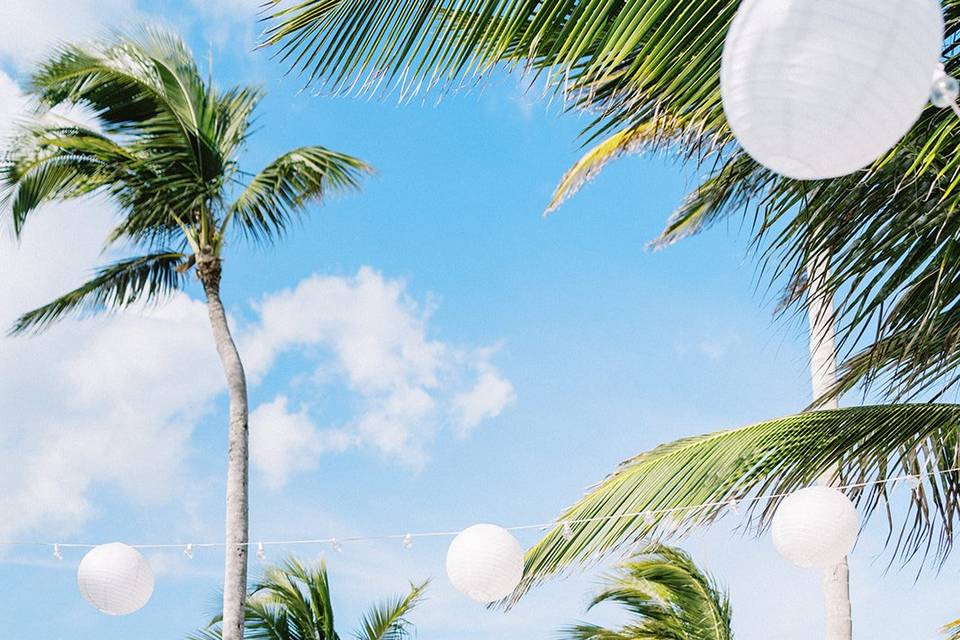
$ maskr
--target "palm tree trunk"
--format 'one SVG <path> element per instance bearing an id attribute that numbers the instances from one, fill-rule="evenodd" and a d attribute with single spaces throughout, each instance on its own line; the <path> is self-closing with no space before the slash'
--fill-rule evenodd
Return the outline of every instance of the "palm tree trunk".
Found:
<path id="1" fill-rule="evenodd" d="M 205 291 L 209 317 L 218 352 L 227 380 L 229 399 L 228 461 L 226 491 L 225 562 L 222 635 L 223 640 L 242 640 L 243 635 L 247 572 L 248 536 L 248 404 L 245 374 L 239 354 L 230 332 L 220 294 L 221 263 L 219 258 L 208 256 L 197 259 L 197 271 Z"/>
<path id="2" fill-rule="evenodd" d="M 809 340 L 811 360 L 811 377 L 814 399 L 819 398 L 831 388 L 836 380 L 836 358 L 835 317 L 832 299 L 827 301 L 819 293 L 819 288 L 829 268 L 829 256 L 817 256 L 808 265 L 808 306 Z M 836 565 L 824 570 L 822 584 L 825 606 L 826 640 L 852 640 L 852 620 L 849 587 L 849 567 L 845 559 Z M 831 469 L 819 479 L 820 484 L 829 485 L 833 483 L 836 469 Z M 834 398 L 818 405 L 818 409 L 835 409 L 839 407 L 838 399 Z"/>

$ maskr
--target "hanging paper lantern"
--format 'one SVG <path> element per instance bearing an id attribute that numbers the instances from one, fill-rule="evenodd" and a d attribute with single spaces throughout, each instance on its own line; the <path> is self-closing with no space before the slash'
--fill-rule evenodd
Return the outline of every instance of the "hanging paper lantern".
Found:
<path id="1" fill-rule="evenodd" d="M 919 118 L 930 93 L 930 78 L 938 63 L 944 39 L 944 24 L 940 4 L 935 0 L 743 0 L 726 37 L 721 66 L 721 93 L 725 114 L 736 139 L 757 162 L 782 175 L 800 180 L 839 177 L 867 166 L 895 145 Z"/>
<path id="2" fill-rule="evenodd" d="M 446 561 L 447 576 L 455 588 L 474 600 L 485 603 L 499 600 L 512 593 L 523 577 L 524 555 L 520 544 L 510 532 L 498 526 L 490 524 L 477 524 L 466 529 L 457 535 L 449 546 Z"/>
<path id="3" fill-rule="evenodd" d="M 140 609 L 149 601 L 154 588 L 154 577 L 150 566 L 137 550 L 123 543 L 117 542 L 98 546 L 87 553 L 82 560 L 78 569 L 78 586 L 83 597 L 98 610 L 109 615 L 127 615 Z"/>
<path id="4" fill-rule="evenodd" d="M 854 505 L 842 492 L 830 487 L 816 486 L 800 490 L 787 497 L 781 502 L 773 519 L 771 532 L 774 544 L 779 553 L 790 562 L 802 568 L 826 568 L 834 565 L 850 553 L 856 542 L 860 526 L 858 514 Z"/>

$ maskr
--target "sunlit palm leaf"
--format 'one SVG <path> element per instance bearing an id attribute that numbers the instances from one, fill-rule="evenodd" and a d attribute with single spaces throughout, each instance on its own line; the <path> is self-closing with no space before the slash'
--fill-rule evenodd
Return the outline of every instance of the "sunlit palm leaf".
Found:
<path id="1" fill-rule="evenodd" d="M 960 640 L 960 619 L 951 622 L 944 626 L 942 630 L 944 634 L 947 634 L 946 640 Z"/>
<path id="2" fill-rule="evenodd" d="M 391 599 L 374 606 L 365 613 L 361 620 L 361 624 L 355 635 L 356 640 L 405 640 L 411 636 L 411 625 L 407 618 L 409 614 L 421 601 L 428 583 L 424 582 L 418 585 L 411 585 L 410 591 L 407 595 Z"/>
<path id="3" fill-rule="evenodd" d="M 334 626 L 334 615 L 329 579 L 325 564 L 310 567 L 292 557 L 279 565 L 268 567 L 261 578 L 252 588 L 246 606 L 244 639 L 249 640 L 340 640 Z M 411 626 L 407 617 L 422 599 L 427 582 L 413 586 L 407 595 L 394 598 L 372 608 L 361 620 L 361 627 L 355 635 L 358 640 L 403 640 L 408 637 Z M 222 638 L 221 621 L 218 616 L 208 627 L 188 636 L 193 640 L 218 640 Z"/>
<path id="4" fill-rule="evenodd" d="M 903 562 L 919 554 L 941 559 L 949 551 L 960 502 L 960 473 L 953 470 L 959 463 L 960 405 L 869 406 L 805 413 L 732 430 L 689 438 L 664 445 L 624 462 L 616 471 L 558 517 L 558 523 L 528 552 L 524 584 L 518 594 L 552 574 L 590 563 L 650 536 L 675 534 L 686 529 L 711 522 L 731 512 L 725 501 L 740 500 L 750 523 L 761 528 L 775 511 L 779 499 L 751 501 L 752 497 L 782 495 L 812 483 L 839 462 L 840 479 L 846 484 L 880 481 L 895 476 L 937 471 L 914 493 L 900 525 L 890 521 L 892 546 Z M 867 518 L 888 499 L 889 488 L 880 483 L 847 490 Z M 562 522 L 570 523 L 573 535 L 569 540 L 563 534 Z M 658 511 L 649 522 L 643 512 Z M 663 510 L 680 509 L 673 514 Z"/>
<path id="5" fill-rule="evenodd" d="M 183 276 L 177 269 L 184 261 L 185 255 L 173 252 L 165 252 L 123 260 L 99 270 L 94 278 L 79 287 L 48 304 L 33 310 L 19 317 L 11 330 L 12 333 L 41 330 L 69 313 L 89 314 L 106 309 L 118 309 L 142 301 L 154 301 L 163 297 L 180 287 Z"/>
<path id="6" fill-rule="evenodd" d="M 605 126 L 618 126 L 648 119 L 657 105 L 676 104 L 673 114 L 701 123 L 714 122 L 721 125 L 717 80 L 722 40 L 737 3 L 733 0 L 698 2 L 579 0 L 538 1 L 468 0 L 310 0 L 276 4 L 267 40 L 278 46 L 282 60 L 338 91 L 366 92 L 398 89 L 402 95 L 426 91 L 435 86 L 455 87 L 461 82 L 482 76 L 502 62 L 521 63 L 530 70 L 549 73 L 549 84 L 576 103 L 587 103 L 609 115 Z"/>
<path id="7" fill-rule="evenodd" d="M 328 195 L 358 188 L 361 175 L 372 172 L 371 166 L 356 158 L 315 146 L 298 148 L 282 155 L 256 175 L 230 208 L 230 214 L 245 234 L 260 239 L 271 239 L 281 234 L 290 222 L 292 216 L 301 211 L 309 202 L 319 200 Z"/>
<path id="8" fill-rule="evenodd" d="M 566 640 L 732 640 L 731 609 L 728 597 L 705 573 L 698 568 L 689 555 L 678 549 L 652 542 L 603 579 L 603 590 L 591 600 L 590 608 L 602 603 L 616 604 L 626 610 L 630 617 L 628 624 L 616 630 L 582 623 L 565 629 L 560 636 Z"/>

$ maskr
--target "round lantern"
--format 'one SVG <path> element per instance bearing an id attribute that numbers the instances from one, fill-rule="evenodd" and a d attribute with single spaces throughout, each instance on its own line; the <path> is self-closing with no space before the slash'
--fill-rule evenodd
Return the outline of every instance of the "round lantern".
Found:
<path id="1" fill-rule="evenodd" d="M 785 498 L 779 506 L 772 522 L 772 535 L 774 544 L 779 553 L 790 562 L 802 568 L 826 568 L 834 565 L 848 555 L 855 545 L 859 531 L 859 517 L 854 504 L 841 492 L 831 487 L 817 486 L 800 490 Z"/>
<path id="2" fill-rule="evenodd" d="M 726 38 L 721 65 L 721 96 L 726 117 L 737 140 L 756 161 L 779 174 L 796 179 L 818 179 L 842 176 L 867 166 L 895 145 L 918 119 L 930 95 L 930 78 L 938 63 L 944 39 L 944 21 L 937 0 L 746 0 L 742 1 Z"/>
<path id="3" fill-rule="evenodd" d="M 509 531 L 493 524 L 477 524 L 466 529 L 457 535 L 449 546 L 446 561 L 448 578 L 455 588 L 474 600 L 485 603 L 500 600 L 513 592 L 522 578 L 524 563 L 524 553 L 518 541 Z"/>
<path id="4" fill-rule="evenodd" d="M 87 553 L 80 563 L 78 570 L 78 586 L 85 600 L 101 612 L 111 615 L 127 615 L 140 609 L 149 601 L 154 588 L 154 577 L 150 566 L 137 550 L 123 543 L 117 542 L 98 546 Z"/>

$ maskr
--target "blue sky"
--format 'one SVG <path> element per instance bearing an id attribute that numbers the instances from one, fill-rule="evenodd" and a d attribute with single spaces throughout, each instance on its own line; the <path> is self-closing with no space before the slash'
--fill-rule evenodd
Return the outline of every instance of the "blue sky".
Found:
<path id="1" fill-rule="evenodd" d="M 586 122 L 524 94 L 516 77 L 495 78 L 482 91 L 446 97 L 439 105 L 321 98 L 307 92 L 264 52 L 250 52 L 257 32 L 253 1 L 13 0 L 0 8 L 0 131 L 7 130 L 24 104 L 18 88 L 30 63 L 55 41 L 148 22 L 182 30 L 201 59 L 212 50 L 218 83 L 258 83 L 268 90 L 245 161 L 252 170 L 292 146 L 317 143 L 364 158 L 379 170 L 361 191 L 316 208 L 277 248 L 228 247 L 223 292 L 252 376 L 252 538 L 266 540 L 458 529 L 482 520 L 511 526 L 548 520 L 623 459 L 666 440 L 797 411 L 809 400 L 804 327 L 774 323 L 741 230 L 733 223 L 658 253 L 643 251 L 694 178 L 669 158 L 648 156 L 621 159 L 548 220 L 539 215 L 557 179 L 578 155 L 577 132 Z M 204 314 L 195 287 L 162 308 L 63 324 L 39 339 L 0 339 L 0 539 L 50 541 L 204 542 L 221 537 L 225 397 Z M 84 604 L 75 587 L 76 549 L 57 562 L 45 549 L 18 547 L 0 552 L 1 613 L 7 637 L 64 639 L 179 638 L 208 619 L 216 604 L 221 552 L 200 549 L 190 561 L 177 550 L 147 554 L 158 575 L 155 597 L 141 613 L 115 620 Z M 365 604 L 403 589 L 408 580 L 434 577 L 429 600 L 414 616 L 420 638 L 554 638 L 557 629 L 581 617 L 595 577 L 581 574 L 548 584 L 508 614 L 487 611 L 454 593 L 443 576 L 444 541 L 419 541 L 409 550 L 394 542 L 347 545 L 341 553 L 317 547 L 267 549 L 272 560 L 293 552 L 309 560 L 324 553 L 330 566 L 341 633 L 349 633 Z M 723 525 L 683 544 L 730 588 L 738 638 L 798 639 L 821 636 L 819 576 L 790 567 L 773 552 L 769 539 L 742 538 Z M 0 257 L 0 315 L 2 322 L 76 283 L 96 264 L 111 211 L 109 202 L 93 201 L 49 208 L 18 246 L 4 238 Z M 957 560 L 915 581 L 916 567 L 885 573 L 881 526 L 868 528 L 851 562 L 857 637 L 933 639 L 939 625 L 960 614 Z M 617 612 L 598 609 L 588 619 L 615 622 Z"/>

